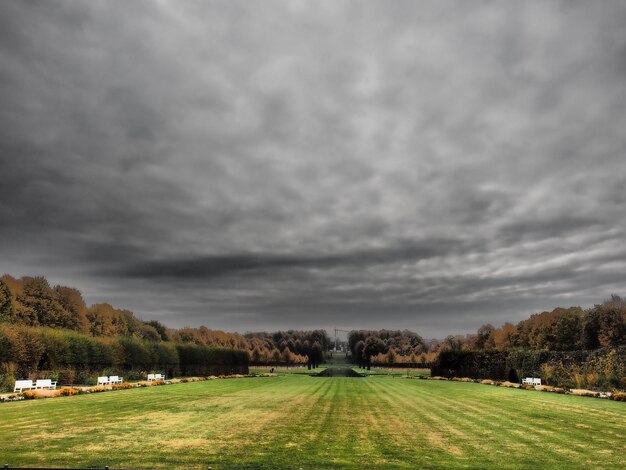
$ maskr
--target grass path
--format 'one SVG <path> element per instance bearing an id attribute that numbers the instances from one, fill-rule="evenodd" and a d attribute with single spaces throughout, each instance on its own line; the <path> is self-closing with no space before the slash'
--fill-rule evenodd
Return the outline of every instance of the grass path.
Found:
<path id="1" fill-rule="evenodd" d="M 229 468 L 508 468 L 626 468 L 626 404 L 579 397 L 493 387 L 468 383 L 410 380 L 383 376 L 362 378 L 319 378 L 287 373 L 278 377 L 210 381 L 72 397 L 4 404 L 0 406 L 0 464 L 56 466 L 168 467 Z"/>

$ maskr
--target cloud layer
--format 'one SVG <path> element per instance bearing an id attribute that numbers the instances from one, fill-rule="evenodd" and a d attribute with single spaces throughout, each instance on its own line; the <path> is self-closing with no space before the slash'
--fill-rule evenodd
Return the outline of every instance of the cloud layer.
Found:
<path id="1" fill-rule="evenodd" d="M 44 274 L 54 282 L 78 286 L 90 302 L 109 301 L 174 326 L 203 324 L 233 330 L 311 327 L 409 327 L 430 336 L 469 331 L 486 322 L 516 321 L 535 311 L 562 305 L 590 305 L 614 292 L 623 293 L 626 264 L 626 7 L 623 2 L 441 2 L 425 2 L 147 2 L 113 5 L 108 2 L 1 2 L 0 7 L 0 270 L 16 275 Z"/>

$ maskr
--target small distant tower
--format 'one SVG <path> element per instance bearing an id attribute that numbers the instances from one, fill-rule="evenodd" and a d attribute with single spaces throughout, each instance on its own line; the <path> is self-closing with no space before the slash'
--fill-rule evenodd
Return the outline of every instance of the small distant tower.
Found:
<path id="1" fill-rule="evenodd" d="M 349 330 L 347 330 L 335 328 L 334 330 L 335 334 L 335 351 L 339 351 L 339 346 L 338 333 L 341 332 L 349 333 Z"/>

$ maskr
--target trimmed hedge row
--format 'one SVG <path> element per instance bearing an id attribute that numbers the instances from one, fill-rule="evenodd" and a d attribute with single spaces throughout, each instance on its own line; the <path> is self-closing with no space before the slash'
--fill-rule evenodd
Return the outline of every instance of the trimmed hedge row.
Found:
<path id="1" fill-rule="evenodd" d="M 215 375 L 239 373 L 240 374 L 248 374 L 248 356 L 246 351 L 229 349 L 210 348 L 190 343 L 179 343 L 175 345 L 179 356 L 179 361 L 180 373 L 185 376 L 204 375 L 211 374 Z"/>
<path id="2" fill-rule="evenodd" d="M 466 377 L 477 379 L 508 380 L 517 383 L 524 377 L 541 377 L 544 383 L 553 386 L 571 388 L 593 388 L 600 389 L 615 388 L 626 389 L 626 346 L 613 349 L 608 349 L 569 351 L 550 351 L 517 349 L 506 351 L 444 351 L 439 354 L 431 369 L 432 376 L 455 377 Z"/>
<path id="3" fill-rule="evenodd" d="M 165 372 L 168 376 L 183 375 L 214 375 L 234 373 L 248 374 L 248 357 L 246 351 L 212 348 L 192 344 L 168 342 L 155 342 L 129 337 L 92 337 L 68 330 L 0 324 L 0 387 L 7 388 L 18 378 L 45 376 L 54 378 L 65 384 L 90 383 L 96 375 L 113 374 L 123 375 L 127 378 L 143 378 L 147 371 Z"/>
<path id="4" fill-rule="evenodd" d="M 450 351 L 440 351 L 431 368 L 431 375 L 450 378 L 455 377 L 467 377 L 475 379 L 480 379 L 487 378 L 499 380 L 508 380 L 506 363 L 507 353 L 499 351 Z"/>

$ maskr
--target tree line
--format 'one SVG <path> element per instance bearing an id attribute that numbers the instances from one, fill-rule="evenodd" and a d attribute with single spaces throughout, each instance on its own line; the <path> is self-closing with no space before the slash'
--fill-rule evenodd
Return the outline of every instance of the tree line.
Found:
<path id="1" fill-rule="evenodd" d="M 597 377 L 589 383 L 602 383 L 603 377 L 617 377 L 620 383 L 626 372 L 622 373 L 623 351 L 626 346 L 626 300 L 615 294 L 609 299 L 585 310 L 579 307 L 560 308 L 532 315 L 516 324 L 506 323 L 498 328 L 490 324 L 482 325 L 476 333 L 464 336 L 449 336 L 441 341 L 426 341 L 417 333 L 406 330 L 354 330 L 349 333 L 348 346 L 353 362 L 362 366 L 374 364 L 432 364 L 440 369 L 459 369 L 488 371 L 538 371 L 580 382 L 576 373 Z M 170 351 L 175 349 L 178 356 L 178 371 L 191 373 L 199 359 L 191 360 L 189 368 L 185 370 L 186 358 L 212 357 L 208 351 L 215 349 L 244 351 L 248 361 L 254 365 L 307 363 L 312 367 L 324 361 L 324 355 L 333 345 L 325 330 L 231 333 L 202 327 L 170 328 L 157 321 L 143 321 L 128 310 L 115 308 L 106 302 L 87 306 L 79 290 L 64 286 L 51 286 L 43 276 L 15 278 L 5 274 L 0 279 L 0 323 L 7 338 L 6 327 L 26 327 L 21 334 L 29 340 L 36 336 L 32 331 L 49 329 L 62 330 L 106 344 L 106 338 L 116 338 L 120 345 L 127 339 L 128 352 L 137 345 L 138 357 L 153 357 L 144 350 L 159 350 L 145 345 L 162 343 Z M 583 366 L 575 361 L 583 358 L 594 357 L 593 364 L 604 364 L 604 356 L 611 358 L 611 373 L 606 366 Z M 562 356 L 569 358 L 566 366 L 559 355 L 535 352 L 581 351 L 601 351 L 593 356 L 581 352 Z M 103 362 L 114 367 L 135 364 L 121 363 L 116 359 Z M 83 344 L 75 337 L 68 333 L 66 343 Z M 162 363 L 154 360 L 141 363 L 156 367 Z M 37 367 L 46 366 L 45 355 Z M 18 364 L 28 364 L 27 360 L 19 360 Z"/>
<path id="2" fill-rule="evenodd" d="M 318 329 L 307 331 L 293 330 L 281 331 L 270 333 L 263 332 L 247 333 L 244 336 L 248 342 L 248 349 L 250 353 L 250 360 L 252 364 L 287 362 L 305 362 L 315 367 L 324 361 L 324 353 L 330 349 L 331 341 L 325 330 Z M 292 358 L 291 361 L 280 361 L 283 356 Z"/>
<path id="3" fill-rule="evenodd" d="M 352 330 L 348 335 L 348 347 L 351 354 L 352 362 L 362 366 L 369 366 L 373 364 L 386 364 L 390 365 L 403 364 L 423 364 L 430 360 L 428 343 L 417 333 L 407 330 L 384 330 Z"/>
<path id="4" fill-rule="evenodd" d="M 64 286 L 51 286 L 46 278 L 42 276 L 16 278 L 4 274 L 0 279 L 0 323 L 69 330 L 94 337 L 105 337 L 120 336 L 155 342 L 187 343 L 205 347 L 233 349 L 246 351 L 252 364 L 318 364 L 323 362 L 324 352 L 329 349 L 330 340 L 324 330 L 300 331 L 293 330 L 271 333 L 264 332 L 240 334 L 214 330 L 201 326 L 196 328 L 188 327 L 178 329 L 170 328 L 155 320 L 144 321 L 136 317 L 132 311 L 116 308 L 107 303 L 94 304 L 88 307 L 80 291 L 76 288 Z"/>
<path id="5" fill-rule="evenodd" d="M 560 351 L 593 350 L 603 348 L 615 348 L 626 345 L 626 300 L 614 293 L 610 298 L 586 310 L 580 307 L 560 308 L 531 315 L 528 319 L 520 321 L 515 325 L 507 322 L 498 329 L 490 324 L 482 325 L 476 333 L 465 337 L 448 336 L 441 345 L 441 350 L 491 350 L 506 351 L 512 349 L 520 349 Z"/>

